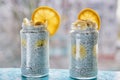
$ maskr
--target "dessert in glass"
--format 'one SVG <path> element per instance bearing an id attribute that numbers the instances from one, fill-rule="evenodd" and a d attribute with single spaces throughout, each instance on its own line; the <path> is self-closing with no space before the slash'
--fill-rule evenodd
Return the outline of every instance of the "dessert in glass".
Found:
<path id="1" fill-rule="evenodd" d="M 92 79 L 97 77 L 97 71 L 98 73 L 97 65 L 97 61 L 98 45 L 98 34 L 99 34 L 98 32 L 100 25 L 99 25 L 96 23 L 98 22 L 93 20 L 97 18 L 95 14 L 96 14 L 92 9 L 86 8 L 88 9 L 85 9 L 81 12 L 80 13 L 78 17 L 78 20 L 73 23 L 70 31 L 71 48 L 69 49 L 71 50 L 70 53 L 70 77 L 77 79 Z M 92 12 L 92 17 L 91 15 Z M 93 19 L 91 18 L 94 17 Z"/>
<path id="2" fill-rule="evenodd" d="M 21 40 L 21 68 L 22 76 L 29 77 L 40 77 L 47 76 L 49 72 L 49 39 L 51 35 L 52 37 L 55 33 L 59 25 L 60 18 L 57 12 L 53 9 L 47 6 L 42 6 L 38 8 L 33 12 L 32 16 L 32 20 L 29 20 L 26 18 L 23 19 L 22 28 L 21 32 L 20 30 Z"/>

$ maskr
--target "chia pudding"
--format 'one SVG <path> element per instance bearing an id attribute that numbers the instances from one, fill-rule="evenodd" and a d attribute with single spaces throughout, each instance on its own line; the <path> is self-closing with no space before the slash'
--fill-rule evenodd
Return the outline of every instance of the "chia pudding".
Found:
<path id="1" fill-rule="evenodd" d="M 96 24 L 88 20 L 79 20 L 74 23 L 73 24 L 70 32 L 71 36 L 71 43 L 70 64 L 70 75 L 72 78 L 81 79 L 89 79 L 96 78 L 97 74 L 97 53 L 98 49 L 97 51 L 98 45 L 97 47 L 98 41 L 98 32 L 96 28 L 97 27 Z"/>
<path id="2" fill-rule="evenodd" d="M 34 26 L 29 20 L 25 19 L 24 19 L 22 27 L 22 30 L 20 31 L 21 37 L 21 71 L 23 76 L 28 77 L 42 77 L 48 75 L 49 67 L 49 34 L 46 28 L 46 25 L 45 24 L 41 24 Z"/>

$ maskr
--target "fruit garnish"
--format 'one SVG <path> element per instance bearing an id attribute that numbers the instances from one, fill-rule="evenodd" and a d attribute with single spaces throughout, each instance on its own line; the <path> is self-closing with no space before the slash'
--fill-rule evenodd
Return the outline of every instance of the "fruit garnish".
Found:
<path id="1" fill-rule="evenodd" d="M 78 15 L 78 19 L 83 20 L 89 20 L 97 24 L 97 30 L 100 30 L 100 25 L 101 23 L 99 15 L 97 14 L 98 13 L 93 10 L 94 9 L 87 8 L 86 8 L 81 11 L 80 12 Z"/>
<path id="2" fill-rule="evenodd" d="M 35 10 L 32 15 L 32 20 L 34 24 L 34 25 L 40 23 L 45 23 L 46 24 L 47 22 L 47 28 L 50 34 L 50 36 L 53 36 L 56 32 L 59 27 L 60 23 L 60 16 L 59 15 L 54 9 L 47 6 L 42 6 L 36 9 Z"/>

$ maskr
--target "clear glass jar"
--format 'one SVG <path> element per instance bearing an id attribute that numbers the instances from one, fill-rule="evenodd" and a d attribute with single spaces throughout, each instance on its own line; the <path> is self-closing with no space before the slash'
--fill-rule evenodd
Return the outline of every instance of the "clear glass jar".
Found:
<path id="1" fill-rule="evenodd" d="M 70 70 L 70 75 L 72 78 L 79 79 L 89 79 L 96 78 L 98 69 L 97 68 L 97 56 L 98 48 L 97 50 L 98 46 L 98 31 L 95 29 L 91 27 L 88 27 L 88 28 L 84 30 L 80 29 L 80 27 L 78 26 L 72 25 L 72 27 L 70 33 L 71 46 L 70 51 L 70 67 L 69 72 Z"/>
<path id="2" fill-rule="evenodd" d="M 21 31 L 20 30 L 21 38 L 21 71 L 23 76 L 28 77 L 42 77 L 48 75 L 49 67 L 49 34 L 47 30 L 45 25 L 33 26 L 27 26 L 23 25 L 22 27 L 23 27 Z"/>

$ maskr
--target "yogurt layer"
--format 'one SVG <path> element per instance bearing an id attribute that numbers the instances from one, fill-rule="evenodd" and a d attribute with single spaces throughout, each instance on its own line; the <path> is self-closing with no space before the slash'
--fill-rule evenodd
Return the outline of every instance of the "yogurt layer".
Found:
<path id="1" fill-rule="evenodd" d="M 74 22 L 73 25 L 72 29 L 74 29 L 87 30 L 89 28 L 96 30 L 97 30 L 97 26 L 96 23 L 93 22 L 89 20 L 78 20 Z"/>

